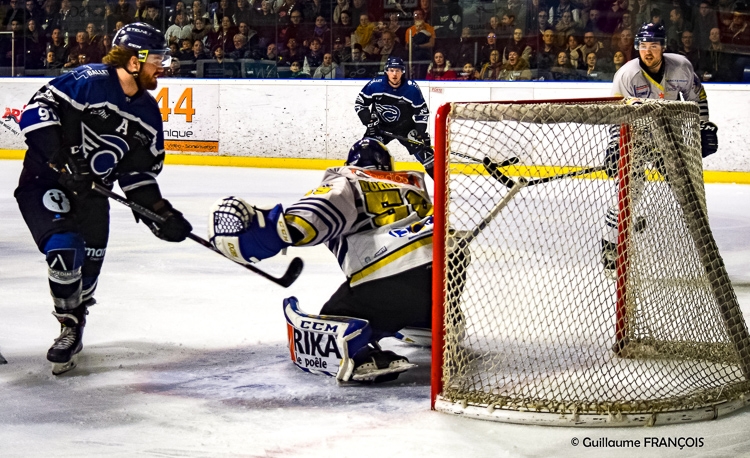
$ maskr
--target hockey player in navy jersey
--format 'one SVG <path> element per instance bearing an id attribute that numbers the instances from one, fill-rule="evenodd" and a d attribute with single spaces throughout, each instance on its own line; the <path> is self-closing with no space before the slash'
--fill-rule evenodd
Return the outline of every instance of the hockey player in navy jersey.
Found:
<path id="1" fill-rule="evenodd" d="M 613 96 L 631 98 L 691 101 L 697 103 L 699 108 L 702 155 L 705 158 L 718 150 L 717 126 L 709 120 L 708 100 L 704 89 L 689 60 L 680 54 L 665 53 L 666 47 L 666 33 L 664 27 L 660 24 L 647 23 L 642 25 L 635 38 L 635 48 L 639 53 L 639 57 L 624 64 L 614 75 L 612 92 Z M 605 218 L 606 227 L 602 241 L 602 260 L 607 273 L 615 272 L 617 255 L 616 248 L 617 238 L 618 210 L 616 201 L 609 209 Z M 605 155 L 605 171 L 611 178 L 617 178 L 617 166 L 619 159 L 619 124 L 610 128 L 610 138 Z M 634 196 L 638 198 L 644 179 L 634 181 Z M 648 222 L 641 219 L 636 222 L 636 230 L 642 230 Z M 653 158 L 654 165 L 659 168 L 659 158 Z"/>
<path id="2" fill-rule="evenodd" d="M 407 149 L 422 164 L 429 175 L 433 178 L 433 152 L 429 135 L 427 132 L 429 113 L 426 103 L 419 87 L 415 81 L 406 79 L 405 74 L 405 64 L 400 57 L 390 57 L 385 64 L 385 74 L 374 78 L 363 87 L 355 102 L 355 110 L 362 123 L 367 127 L 364 137 L 376 138 L 387 144 L 394 139 L 388 135 L 388 132 L 412 141 L 399 140 Z"/>
<path id="3" fill-rule="evenodd" d="M 270 209 L 256 207 L 236 197 L 228 197 L 215 202 L 209 221 L 209 239 L 223 254 L 239 263 L 250 263 L 274 256 L 288 246 L 304 247 L 325 244 L 336 257 L 347 279 L 323 306 L 318 316 L 301 312 L 295 297 L 284 299 L 284 311 L 287 321 L 290 351 L 293 363 L 305 371 L 337 377 L 339 381 L 378 382 L 392 380 L 412 366 L 406 358 L 380 348 L 377 342 L 384 337 L 393 336 L 405 327 L 429 328 L 431 311 L 433 208 L 421 171 L 393 171 L 392 159 L 386 147 L 378 139 L 364 138 L 351 147 L 345 166 L 327 169 L 319 186 L 284 211 L 280 204 Z M 464 262 L 469 254 L 456 250 L 448 255 L 456 262 Z"/>
<path id="4" fill-rule="evenodd" d="M 155 235 L 167 241 L 178 242 L 184 240 L 192 229 L 188 221 L 162 197 L 156 179 L 163 166 L 164 154 L 162 119 L 157 103 L 148 91 L 157 87 L 157 79 L 170 63 L 169 49 L 162 33 L 145 23 L 133 23 L 122 28 L 113 36 L 112 49 L 100 64 L 84 65 L 49 82 L 33 96 L 22 115 L 20 125 L 28 147 L 15 196 L 24 219 L 40 251 L 47 257 L 49 285 L 54 306 L 54 315 L 61 324 L 61 333 L 46 355 L 56 375 L 75 367 L 76 355 L 82 350 L 82 336 L 88 308 L 95 303 L 94 294 L 107 247 L 109 228 L 109 204 L 107 198 L 92 191 L 92 182 L 111 188 L 116 181 L 130 200 L 150 209 L 165 218 L 164 224 L 146 222 Z"/>

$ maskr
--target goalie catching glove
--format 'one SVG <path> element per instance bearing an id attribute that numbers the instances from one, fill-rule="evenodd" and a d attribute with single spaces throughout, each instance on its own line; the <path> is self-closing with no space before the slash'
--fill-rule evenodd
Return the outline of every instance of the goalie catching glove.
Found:
<path id="1" fill-rule="evenodd" d="M 226 197 L 215 202 L 211 209 L 208 230 L 209 240 L 215 248 L 227 257 L 240 264 L 251 264 L 275 255 L 292 244 L 292 240 L 284 219 L 283 209 L 281 203 L 271 208 L 261 208 L 253 206 L 241 199 L 234 197 Z"/>

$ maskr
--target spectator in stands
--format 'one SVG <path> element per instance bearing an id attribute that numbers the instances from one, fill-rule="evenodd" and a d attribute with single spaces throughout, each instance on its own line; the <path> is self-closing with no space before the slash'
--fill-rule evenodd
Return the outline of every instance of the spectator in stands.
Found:
<path id="1" fill-rule="evenodd" d="M 193 43 L 197 40 L 199 40 L 203 43 L 204 47 L 209 41 L 209 35 L 210 31 L 206 23 L 206 19 L 202 18 L 198 18 L 194 20 L 193 26 L 190 37 L 191 39 L 191 43 Z"/>
<path id="2" fill-rule="evenodd" d="M 26 50 L 25 57 L 25 69 L 39 69 L 43 68 L 46 51 L 46 37 L 38 30 L 36 20 L 34 19 L 29 19 L 26 24 L 25 43 Z"/>
<path id="3" fill-rule="evenodd" d="M 251 7 L 248 0 L 236 0 L 236 6 L 233 13 L 232 18 L 233 22 L 238 25 L 243 22 L 250 24 L 255 16 L 255 11 Z"/>
<path id="4" fill-rule="evenodd" d="M 632 60 L 636 56 L 633 33 L 630 30 L 626 29 L 617 34 L 613 35 L 613 43 L 612 50 L 621 52 L 625 58 L 626 62 Z"/>
<path id="5" fill-rule="evenodd" d="M 592 81 L 605 81 L 606 77 L 599 65 L 598 61 L 599 61 L 598 55 L 594 52 L 589 52 L 586 56 L 586 74 L 587 80 Z"/>
<path id="6" fill-rule="evenodd" d="M 271 43 L 267 45 L 266 53 L 264 59 L 267 60 L 271 60 L 275 62 L 279 65 L 281 65 L 283 61 L 282 57 L 279 53 L 277 45 L 275 43 Z"/>
<path id="7" fill-rule="evenodd" d="M 663 26 L 662 18 L 662 14 L 660 9 L 656 8 L 655 8 L 651 10 L 651 17 L 650 22 L 654 24 L 662 24 Z"/>
<path id="8" fill-rule="evenodd" d="M 533 53 L 532 47 L 527 44 L 523 36 L 523 31 L 518 27 L 514 32 L 512 39 L 504 49 L 502 56 L 502 61 L 507 62 L 510 52 L 516 52 L 521 60 L 524 60 L 528 65 L 531 60 Z"/>
<path id="9" fill-rule="evenodd" d="M 578 24 L 573 18 L 571 11 L 566 11 L 561 13 L 561 17 L 554 27 L 555 32 L 554 43 L 559 49 L 566 45 L 567 37 L 570 35 L 577 35 L 580 31 Z"/>
<path id="10" fill-rule="evenodd" d="M 412 79 L 423 79 L 426 71 L 427 63 L 431 59 L 433 50 L 435 43 L 435 32 L 432 26 L 425 21 L 425 15 L 423 11 L 418 9 L 413 12 L 414 24 L 406 32 L 405 41 L 407 49 L 411 49 L 413 68 Z"/>
<path id="11" fill-rule="evenodd" d="M 461 32 L 461 36 L 455 44 L 448 49 L 456 49 L 452 52 L 448 52 L 450 56 L 452 54 L 457 62 L 470 62 L 474 67 L 479 59 L 478 44 L 476 40 L 472 35 L 470 27 L 464 27 Z"/>
<path id="12" fill-rule="evenodd" d="M 458 79 L 458 75 L 456 73 L 451 67 L 451 63 L 446 58 L 444 53 L 438 50 L 434 52 L 432 60 L 428 67 L 426 77 L 427 80 L 454 80 Z M 498 55 L 499 57 L 499 50 Z"/>
<path id="13" fill-rule="evenodd" d="M 708 1 L 701 1 L 698 10 L 698 14 L 694 17 L 693 32 L 696 45 L 700 51 L 708 49 L 711 43 L 709 37 L 710 31 L 714 28 L 718 28 L 718 21 L 716 11 L 712 9 Z"/>
<path id="14" fill-rule="evenodd" d="M 163 19 L 160 13 L 160 6 L 156 3 L 150 1 L 147 5 L 146 16 L 143 20 L 143 22 L 148 24 L 159 30 L 164 30 L 164 26 Z"/>
<path id="15" fill-rule="evenodd" d="M 614 54 L 612 58 L 611 68 L 610 69 L 610 73 L 614 75 L 622 66 L 626 62 L 626 58 L 622 51 L 617 50 Z"/>
<path id="16" fill-rule="evenodd" d="M 58 59 L 56 54 L 52 51 L 48 51 L 46 55 L 46 59 L 44 64 L 44 68 L 50 70 L 59 69 L 63 67 L 63 62 Z"/>
<path id="17" fill-rule="evenodd" d="M 568 36 L 566 51 L 568 55 L 571 66 L 576 69 L 585 69 L 585 58 L 583 52 L 583 46 L 580 42 L 579 37 L 574 35 Z"/>
<path id="18" fill-rule="evenodd" d="M 557 81 L 575 81 L 579 79 L 576 69 L 571 64 L 569 60 L 568 53 L 565 51 L 560 51 L 557 56 L 555 64 L 551 67 L 550 71 L 551 79 Z"/>
<path id="19" fill-rule="evenodd" d="M 407 57 L 406 51 L 396 42 L 396 38 L 392 31 L 386 30 L 382 35 L 381 39 L 383 44 L 378 54 L 373 55 L 372 60 L 379 60 L 380 64 L 378 70 L 380 72 L 384 71 L 384 67 L 389 57 L 399 57 L 403 59 Z"/>
<path id="20" fill-rule="evenodd" d="M 257 11 L 252 24 L 254 28 L 258 33 L 259 37 L 259 45 L 264 46 L 272 42 L 275 42 L 277 35 L 276 24 L 277 26 L 277 19 L 271 7 L 271 0 L 261 0 L 261 9 Z"/>
<path id="21" fill-rule="evenodd" d="M 700 61 L 701 63 L 701 76 L 703 81 L 712 82 L 725 82 L 732 81 L 732 60 L 730 54 L 721 42 L 721 33 L 719 27 L 711 29 L 709 36 L 710 43 L 709 48 L 701 53 Z"/>
<path id="22" fill-rule="evenodd" d="M 549 20 L 549 14 L 546 9 L 542 9 L 536 13 L 537 19 L 533 26 L 529 31 L 529 36 L 534 36 L 541 35 L 544 31 L 551 27 Z"/>
<path id="23" fill-rule="evenodd" d="M 226 55 L 224 50 L 225 49 L 220 46 L 216 46 L 213 51 L 213 60 L 215 63 L 222 64 L 225 62 Z"/>
<path id="24" fill-rule="evenodd" d="M 185 38 L 181 40 L 180 46 L 177 52 L 174 57 L 179 60 L 189 60 L 193 52 L 192 48 L 193 46 L 193 42 L 192 38 Z"/>
<path id="25" fill-rule="evenodd" d="M 693 32 L 685 30 L 681 36 L 681 45 L 678 50 L 678 53 L 686 57 L 690 62 L 697 75 L 698 75 L 701 67 L 700 62 L 700 52 L 694 44 L 694 37 Z"/>
<path id="26" fill-rule="evenodd" d="M 176 17 L 179 13 L 183 13 L 185 16 L 185 24 L 190 24 L 189 15 L 187 9 L 183 0 L 178 0 L 174 3 L 174 7 L 167 18 L 166 27 L 167 28 L 175 23 Z"/>
<path id="27" fill-rule="evenodd" d="M 221 27 L 222 22 L 223 18 L 228 16 L 231 19 L 234 13 L 234 9 L 232 5 L 229 0 L 220 0 L 217 8 L 216 8 L 209 12 L 209 24 L 213 26 L 214 32 L 218 32 Z"/>
<path id="28" fill-rule="evenodd" d="M 310 79 L 311 75 L 307 72 L 305 72 L 301 65 L 300 61 L 295 61 L 291 63 L 290 68 L 291 73 L 289 78 L 296 79 Z"/>
<path id="29" fill-rule="evenodd" d="M 55 61 L 60 62 L 61 67 L 67 60 L 67 49 L 64 43 L 64 37 L 62 32 L 60 28 L 56 28 L 51 31 L 50 41 L 47 46 L 47 52 L 53 52 L 55 55 Z"/>
<path id="30" fill-rule="evenodd" d="M 70 0 L 62 0 L 60 4 L 59 19 L 59 24 L 62 30 L 67 33 L 72 33 L 77 30 L 78 30 L 81 25 L 81 19 L 76 10 L 73 11 Z"/>
<path id="31" fill-rule="evenodd" d="M 403 38 L 405 35 L 405 31 L 401 25 L 399 19 L 401 14 L 393 12 L 388 15 L 388 21 L 386 25 L 386 29 L 391 32 L 392 32 L 398 45 L 403 45 L 404 41 Z"/>
<path id="32" fill-rule="evenodd" d="M 463 24 L 463 9 L 457 0 L 439 0 L 435 6 L 433 20 L 432 24 L 436 34 L 436 45 L 442 49 L 447 50 L 460 37 Z M 502 27 L 497 16 L 493 16 L 497 21 L 496 29 L 492 29 L 499 37 Z"/>
<path id="33" fill-rule="evenodd" d="M 306 57 L 311 68 L 320 66 L 323 62 L 324 57 L 326 53 L 324 51 L 319 40 L 317 39 L 312 39 L 305 54 L 305 58 Z"/>
<path id="34" fill-rule="evenodd" d="M 196 0 L 192 2 L 190 18 L 190 22 L 194 24 L 196 19 L 200 18 L 208 20 L 209 16 L 204 7 L 201 0 Z"/>
<path id="35" fill-rule="evenodd" d="M 289 18 L 289 22 L 284 26 L 279 28 L 278 43 L 287 43 L 290 38 L 295 38 L 299 44 L 306 47 L 309 46 L 309 41 L 312 34 L 312 28 L 303 23 L 302 8 L 292 8 Z"/>
<path id="36" fill-rule="evenodd" d="M 693 28 L 687 22 L 684 17 L 683 11 L 680 7 L 676 7 L 670 10 L 669 20 L 669 24 L 667 27 L 667 49 L 673 52 L 678 49 L 680 44 L 682 33 L 687 30 L 691 30 Z"/>
<path id="37" fill-rule="evenodd" d="M 620 33 L 624 30 L 627 30 L 634 34 L 635 25 L 632 20 L 633 14 L 627 10 L 622 12 L 622 20 L 615 29 L 614 34 Z"/>
<path id="38" fill-rule="evenodd" d="M 40 27 L 42 23 L 44 18 L 44 14 L 42 10 L 38 7 L 35 0 L 26 0 L 25 3 L 24 15 L 27 26 L 29 20 L 34 20 L 37 26 L 37 28 L 41 30 Z"/>
<path id="39" fill-rule="evenodd" d="M 274 10 L 279 24 L 285 24 L 289 23 L 289 19 L 293 11 L 298 8 L 296 0 L 276 0 L 273 4 L 273 10 Z"/>
<path id="40" fill-rule="evenodd" d="M 543 32 L 542 37 L 543 42 L 537 52 L 536 67 L 538 71 L 538 77 L 542 77 L 545 79 L 550 79 L 549 71 L 556 61 L 558 56 L 559 50 L 554 43 L 554 33 L 552 29 L 548 28 Z"/>
<path id="41" fill-rule="evenodd" d="M 88 35 L 85 30 L 79 30 L 76 34 L 74 43 L 69 43 L 68 48 L 68 61 L 65 65 L 65 67 L 69 68 L 78 66 L 79 61 L 77 55 L 82 54 L 89 55 Z"/>
<path id="42" fill-rule="evenodd" d="M 515 17 L 515 27 L 513 27 L 512 31 L 515 31 L 516 28 L 521 28 L 522 30 L 527 26 L 528 20 L 528 11 L 527 2 L 522 0 L 507 0 L 507 5 L 505 9 L 506 14 L 511 15 Z"/>
<path id="43" fill-rule="evenodd" d="M 434 22 L 433 10 L 432 5 L 432 0 L 418 0 L 417 5 L 414 11 L 421 10 L 424 14 L 425 21 L 431 24 Z"/>
<path id="44" fill-rule="evenodd" d="M 310 36 L 311 39 L 316 38 L 320 41 L 323 49 L 327 51 L 332 50 L 331 41 L 331 30 L 329 26 L 325 17 L 319 14 L 315 19 L 314 27 Z M 322 0 L 315 0 L 319 2 Z"/>
<path id="45" fill-rule="evenodd" d="M 351 8 L 351 4 L 349 0 L 336 0 L 336 6 L 333 12 L 333 22 L 338 25 L 342 24 L 340 17 L 342 13 L 346 11 L 348 12 Z M 350 11 L 348 14 L 351 15 Z"/>
<path id="46" fill-rule="evenodd" d="M 588 20 L 586 24 L 583 29 L 584 33 L 592 33 L 599 36 L 605 35 L 601 27 L 602 22 L 601 11 L 593 7 L 589 12 Z"/>
<path id="47" fill-rule="evenodd" d="M 346 59 L 344 63 L 340 63 L 340 66 L 343 66 L 345 78 L 360 79 L 370 79 L 375 75 L 377 68 L 369 62 L 368 63 L 367 57 L 360 45 L 356 44 L 351 48 L 350 57 Z"/>
<path id="48" fill-rule="evenodd" d="M 619 0 L 610 0 L 609 7 L 601 11 L 601 20 L 599 25 L 601 29 L 605 34 L 609 35 L 613 34 L 618 25 L 622 22 L 622 15 L 628 8 L 623 8 Z"/>
<path id="49" fill-rule="evenodd" d="M 233 40 L 234 50 L 227 54 L 227 57 L 235 60 L 247 58 L 255 58 L 252 49 L 248 45 L 248 41 L 246 36 L 240 33 L 234 34 Z"/>
<path id="50" fill-rule="evenodd" d="M 238 33 L 244 35 L 247 40 L 247 45 L 251 48 L 258 48 L 260 45 L 260 38 L 256 30 L 250 28 L 249 24 L 245 22 L 241 22 L 237 24 Z"/>
<path id="51" fill-rule="evenodd" d="M 192 32 L 193 26 L 187 23 L 187 20 L 185 12 L 178 12 L 174 18 L 174 23 L 165 31 L 165 37 L 168 43 L 179 43 L 184 38 L 189 38 Z"/>
<path id="52" fill-rule="evenodd" d="M 649 23 L 651 15 L 650 8 L 650 0 L 637 0 L 637 4 L 633 8 L 632 12 L 634 16 L 634 22 L 637 28 L 640 24 Z"/>
<path id="53" fill-rule="evenodd" d="M 503 64 L 502 63 L 500 53 L 498 50 L 492 50 L 490 54 L 489 61 L 483 65 L 482 69 L 480 73 L 480 78 L 483 80 L 498 80 L 502 71 Z M 517 57 L 518 55 L 516 51 L 511 51 L 508 55 L 512 54 Z"/>
<path id="54" fill-rule="evenodd" d="M 375 28 L 375 24 L 371 22 L 369 17 L 366 13 L 359 16 L 359 25 L 356 27 L 352 36 L 352 45 L 356 43 L 360 44 L 366 52 L 371 51 L 376 42 L 376 38 L 374 34 Z"/>
<path id="55" fill-rule="evenodd" d="M 583 46 L 581 50 L 583 56 L 586 56 L 586 63 L 588 60 L 588 54 L 593 53 L 597 55 L 597 58 L 601 58 L 606 56 L 606 49 L 603 43 L 597 40 L 594 32 L 589 31 L 584 33 L 584 41 Z"/>
<path id="56" fill-rule="evenodd" d="M 722 38 L 722 42 L 730 48 L 734 52 L 740 54 L 745 54 L 750 53 L 750 26 L 746 19 L 748 14 L 745 10 L 745 5 L 740 6 L 736 6 L 732 8 L 731 21 Z"/>
<path id="57" fill-rule="evenodd" d="M 190 60 L 194 62 L 199 60 L 206 59 L 210 58 L 208 54 L 206 53 L 204 44 L 202 40 L 196 39 L 193 43 L 192 50 L 192 54 L 188 56 L 186 60 Z"/>
<path id="58" fill-rule="evenodd" d="M 318 27 L 318 23 L 317 18 L 322 17 L 326 23 L 331 16 L 331 4 L 330 0 L 309 0 L 303 3 L 303 16 L 307 22 L 314 21 L 315 26 Z M 330 44 L 330 39 L 321 41 L 325 47 Z"/>
<path id="59" fill-rule="evenodd" d="M 508 56 L 508 61 L 503 65 L 498 79 L 505 81 L 527 81 L 531 79 L 531 72 L 528 63 L 519 56 L 517 52 L 511 51 Z"/>
<path id="60" fill-rule="evenodd" d="M 351 47 L 351 36 L 355 29 L 352 25 L 351 18 L 349 11 L 342 11 L 339 18 L 341 22 L 332 28 L 332 35 L 334 39 L 339 38 L 341 39 L 345 47 Z"/>
<path id="61" fill-rule="evenodd" d="M 315 79 L 338 79 L 342 78 L 341 71 L 338 65 L 333 60 L 331 53 L 324 53 L 322 64 L 316 69 L 312 78 Z"/>
<path id="62" fill-rule="evenodd" d="M 557 6 L 553 6 L 550 8 L 548 13 L 549 17 L 549 21 L 557 30 L 557 24 L 562 20 L 565 13 L 570 13 L 571 22 L 576 23 L 580 22 L 580 10 L 573 5 L 570 0 L 559 0 Z"/>
<path id="63" fill-rule="evenodd" d="M 490 61 L 490 55 L 492 51 L 501 49 L 497 41 L 497 36 L 495 32 L 489 32 L 486 37 L 486 41 L 479 50 L 479 61 L 480 65 L 484 65 L 486 63 Z"/>
<path id="64" fill-rule="evenodd" d="M 481 79 L 479 73 L 471 62 L 466 62 L 462 68 L 461 72 L 458 78 L 459 80 L 468 81 L 475 81 Z"/>
<path id="65" fill-rule="evenodd" d="M 24 7 L 20 0 L 9 0 L 9 5 L 5 12 L 2 22 L 3 29 L 8 31 L 12 31 L 12 27 L 11 22 L 15 20 L 22 24 L 25 23 L 25 14 Z"/>
<path id="66" fill-rule="evenodd" d="M 346 62 L 349 62 L 351 58 L 351 54 L 353 47 L 348 49 L 344 48 L 342 40 L 338 38 L 334 40 L 332 53 L 334 61 L 341 65 Z"/>
<path id="67" fill-rule="evenodd" d="M 181 65 L 179 60 L 177 59 L 172 59 L 170 63 L 170 67 L 165 71 L 165 76 L 170 77 L 180 77 L 183 75 L 180 75 L 181 69 Z"/>
<path id="68" fill-rule="evenodd" d="M 305 50 L 301 48 L 295 38 L 290 38 L 285 49 L 281 53 L 282 60 L 283 64 L 289 66 L 293 61 L 303 62 L 305 55 Z"/>
<path id="69" fill-rule="evenodd" d="M 143 22 L 148 19 L 147 6 L 146 0 L 135 0 L 135 7 L 132 13 L 132 20 L 135 22 Z"/>
<path id="70" fill-rule="evenodd" d="M 45 33 L 48 38 L 53 30 L 60 27 L 59 9 L 55 0 L 45 0 L 42 6 L 42 14 L 38 23 L 40 27 Z"/>
<path id="71" fill-rule="evenodd" d="M 238 30 L 232 21 L 231 15 L 224 15 L 221 20 L 221 26 L 218 32 L 211 34 L 209 39 L 212 47 L 220 47 L 224 49 L 225 53 L 228 53 L 234 51 L 233 36 L 238 33 Z"/>
<path id="72" fill-rule="evenodd" d="M 548 8 L 544 0 L 531 0 L 529 4 L 526 21 L 527 25 L 526 28 L 529 38 L 539 36 L 543 30 L 550 26 Z"/>

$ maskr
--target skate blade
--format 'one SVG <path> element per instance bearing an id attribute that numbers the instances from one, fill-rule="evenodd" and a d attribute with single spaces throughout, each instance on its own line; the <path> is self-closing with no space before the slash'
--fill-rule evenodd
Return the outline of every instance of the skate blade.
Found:
<path id="1" fill-rule="evenodd" d="M 69 371 L 77 367 L 78 356 L 76 353 L 71 359 L 71 360 L 65 363 L 52 363 L 52 371 L 53 375 L 60 375 Z"/>
<path id="2" fill-rule="evenodd" d="M 355 374 L 351 378 L 352 380 L 359 381 L 371 381 L 381 375 L 404 372 L 412 368 L 417 367 L 417 365 L 404 361 L 395 361 L 390 364 L 388 368 L 370 370 Z"/>

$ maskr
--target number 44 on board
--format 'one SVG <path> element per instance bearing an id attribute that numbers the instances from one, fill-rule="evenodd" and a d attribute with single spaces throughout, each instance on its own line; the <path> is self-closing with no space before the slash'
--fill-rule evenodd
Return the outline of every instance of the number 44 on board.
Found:
<path id="1" fill-rule="evenodd" d="M 195 110 L 192 103 L 193 99 L 193 88 L 187 88 L 181 93 L 173 110 L 169 106 L 169 87 L 163 87 L 158 93 L 155 98 L 160 110 L 163 122 L 168 122 L 170 113 L 174 113 L 176 115 L 185 115 L 185 122 L 192 122 L 192 118 L 195 114 Z"/>

